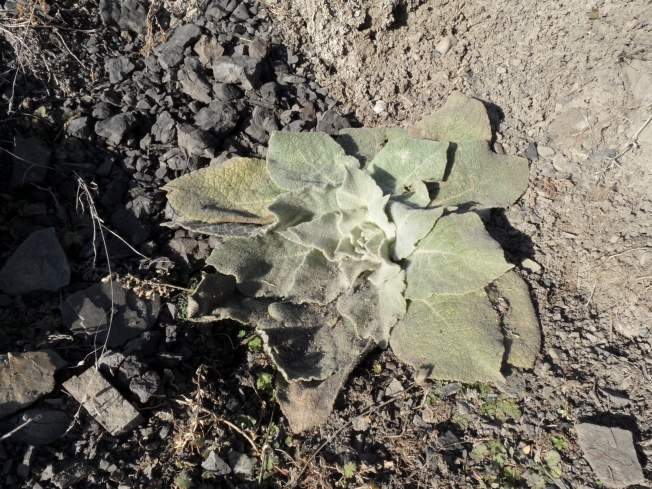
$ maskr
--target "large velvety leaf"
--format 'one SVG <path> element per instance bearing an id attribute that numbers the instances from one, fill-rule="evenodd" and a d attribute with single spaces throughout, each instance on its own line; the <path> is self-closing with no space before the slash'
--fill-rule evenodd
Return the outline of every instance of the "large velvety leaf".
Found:
<path id="1" fill-rule="evenodd" d="M 390 248 L 391 258 L 397 262 L 407 257 L 413 253 L 416 248 L 417 243 L 429 233 L 443 212 L 443 207 L 431 209 L 415 209 L 405 205 L 400 202 L 393 201 L 388 204 L 388 212 L 390 217 L 396 228 L 396 239 Z"/>
<path id="2" fill-rule="evenodd" d="M 380 150 L 390 141 L 401 138 L 407 137 L 407 129 L 391 128 L 348 128 L 340 130 L 337 143 L 341 145 L 347 155 L 353 156 L 359 160 L 362 168 L 366 168 Z"/>
<path id="3" fill-rule="evenodd" d="M 367 342 L 356 335 L 354 326 L 350 322 L 340 317 L 333 303 L 328 306 L 321 306 L 314 304 L 299 305 L 287 302 L 271 304 L 268 309 L 271 319 L 259 321 L 258 325 L 266 350 L 284 377 L 288 382 L 316 380 L 323 380 L 345 367 L 361 353 Z"/>
<path id="4" fill-rule="evenodd" d="M 456 294 L 463 294 L 483 288 L 513 267 L 505 261 L 503 250 L 500 246 L 488 233 L 479 217 L 475 213 L 470 212 L 462 214 L 453 214 L 439 219 L 429 234 L 418 243 L 417 248 L 405 261 L 406 265 L 407 287 L 405 294 L 406 299 L 424 299 L 433 294 L 443 295 Z"/>
<path id="5" fill-rule="evenodd" d="M 529 169 L 527 159 L 516 156 L 509 156 L 499 155 L 492 152 L 487 141 L 477 141 L 460 142 L 455 152 L 452 170 L 446 181 L 441 183 L 439 192 L 430 206 L 453 206 L 468 203 L 477 204 L 488 207 L 506 207 L 514 203 L 526 190 L 529 182 Z"/>
<path id="6" fill-rule="evenodd" d="M 269 210 L 276 216 L 277 220 L 276 230 L 282 231 L 319 216 L 339 209 L 336 198 L 336 188 L 330 185 L 323 188 L 311 186 L 307 186 L 301 189 L 284 193 L 278 196 L 273 203 L 269 206 Z"/>
<path id="7" fill-rule="evenodd" d="M 181 227 L 188 230 L 199 233 L 221 237 L 252 237 L 264 234 L 274 226 L 273 224 L 265 225 L 261 225 L 237 223 L 214 223 L 214 224 L 197 221 L 178 220 L 170 222 L 162 222 L 161 226 L 173 228 Z"/>
<path id="8" fill-rule="evenodd" d="M 423 367 L 432 367 L 430 378 L 468 382 L 505 381 L 500 371 L 504 351 L 503 338 L 499 318 L 483 289 L 465 295 L 445 296 L 435 295 L 423 300 L 410 301 L 406 315 L 393 327 L 390 342 L 393 352 L 402 360 L 411 365 L 417 370 Z"/>
<path id="9" fill-rule="evenodd" d="M 304 222 L 293 227 L 282 233 L 284 237 L 309 248 L 315 248 L 323 252 L 329 260 L 333 260 L 336 248 L 340 239 L 340 235 L 338 229 L 338 223 L 340 216 L 340 212 L 330 212 L 317 217 L 310 221 Z"/>
<path id="10" fill-rule="evenodd" d="M 287 190 L 297 190 L 308 185 L 322 187 L 329 185 L 339 186 L 344 179 L 346 165 L 358 166 L 358 162 L 352 157 L 346 156 L 343 149 L 329 136 L 324 133 L 304 133 L 274 132 L 270 138 L 267 159 L 267 170 L 273 181 L 281 188 Z"/>
<path id="11" fill-rule="evenodd" d="M 372 338 L 382 349 L 387 348 L 391 329 L 406 312 L 406 302 L 402 294 L 405 289 L 405 273 L 402 271 L 377 287 L 368 280 L 361 281 L 358 288 L 350 290 L 346 293 L 340 296 L 337 302 L 337 308 L 341 315 L 347 318 L 354 324 L 359 335 L 363 338 Z"/>
<path id="12" fill-rule="evenodd" d="M 283 297 L 292 284 L 294 274 L 310 251 L 310 249 L 288 240 L 276 233 L 272 232 L 266 235 L 250 238 L 229 238 L 217 244 L 206 263 L 213 266 L 220 272 L 235 276 L 240 290 L 245 294 L 254 297 L 266 296 Z"/>
<path id="13" fill-rule="evenodd" d="M 257 323 L 261 319 L 268 317 L 267 309 L 272 300 L 263 298 L 232 297 L 236 289 L 235 277 L 216 274 L 205 274 L 196 290 L 188 297 L 188 316 L 190 321 L 204 323 L 230 319 L 245 324 Z"/>
<path id="14" fill-rule="evenodd" d="M 323 253 L 314 248 L 306 257 L 295 273 L 293 283 L 286 293 L 287 300 L 297 303 L 315 303 L 323 305 L 330 303 L 348 288 L 348 281 L 339 268 L 338 263 L 327 260 Z"/>
<path id="15" fill-rule="evenodd" d="M 470 140 L 483 140 L 490 141 L 492 137 L 491 125 L 485 108 L 482 102 L 468 97 L 454 90 L 447 100 L 444 106 L 433 114 L 424 118 L 408 128 L 408 136 L 413 138 L 458 142 Z"/>
<path id="16" fill-rule="evenodd" d="M 383 197 L 383 192 L 370 175 L 366 172 L 357 168 L 347 167 L 345 170 L 346 173 L 341 186 L 336 191 L 336 197 L 340 209 L 345 210 L 350 210 L 366 208 L 370 202 L 377 200 Z"/>
<path id="17" fill-rule="evenodd" d="M 402 138 L 388 143 L 376 156 L 373 160 L 370 169 L 371 174 L 375 181 L 382 189 L 385 194 L 400 195 L 410 191 L 413 184 L 425 181 L 438 181 L 443 179 L 447 164 L 448 142 L 438 142 L 408 138 Z"/>
<path id="18" fill-rule="evenodd" d="M 287 382 L 281 374 L 276 377 L 276 397 L 283 413 L 286 417 L 292 431 L 298 433 L 325 423 L 331 413 L 338 394 L 353 370 L 376 346 L 370 339 L 362 352 L 344 367 L 323 381 L 309 381 Z"/>
<path id="19" fill-rule="evenodd" d="M 266 209 L 282 191 L 271 179 L 266 170 L 266 163 L 262 160 L 247 158 L 233 158 L 220 165 L 201 169 L 187 174 L 167 184 L 164 189 L 168 191 L 168 199 L 173 207 L 182 216 L 184 221 L 199 221 L 207 223 L 220 223 L 227 222 L 257 224 L 269 224 L 275 221 L 274 215 Z"/>
<path id="20" fill-rule="evenodd" d="M 541 347 L 541 334 L 539 322 L 532 302 L 527 284 L 515 271 L 511 270 L 494 282 L 488 289 L 488 295 L 491 300 L 503 314 L 503 326 L 507 333 L 505 341 L 506 349 L 506 362 L 517 367 L 526 368 L 533 368 Z"/>

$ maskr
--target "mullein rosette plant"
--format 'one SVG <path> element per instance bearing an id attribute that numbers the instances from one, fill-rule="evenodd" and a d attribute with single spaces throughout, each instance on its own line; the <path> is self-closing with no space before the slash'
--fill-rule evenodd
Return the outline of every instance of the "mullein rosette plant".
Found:
<path id="1" fill-rule="evenodd" d="M 255 325 L 264 341 L 264 348 L 278 368 L 277 399 L 295 432 L 326 422 L 336 396 L 352 369 L 370 349 L 391 347 L 396 356 L 417 369 L 428 368 L 432 379 L 472 382 L 503 381 L 502 366 L 532 367 L 540 347 L 540 329 L 527 286 L 506 260 L 499 244 L 488 234 L 480 217 L 484 209 L 509 206 L 526 190 L 529 178 L 528 162 L 524 158 L 494 154 L 490 148 L 491 128 L 484 104 L 454 91 L 443 108 L 406 129 L 346 129 L 335 139 L 323 133 L 273 133 L 270 139 L 267 159 L 234 158 L 221 165 L 191 172 L 167 184 L 168 200 L 178 215 L 173 225 L 221 237 L 207 262 L 223 275 L 206 275 L 191 299 L 191 315 L 198 321 L 230 319 Z M 225 275 L 234 277 L 241 296 L 231 296 Z"/>

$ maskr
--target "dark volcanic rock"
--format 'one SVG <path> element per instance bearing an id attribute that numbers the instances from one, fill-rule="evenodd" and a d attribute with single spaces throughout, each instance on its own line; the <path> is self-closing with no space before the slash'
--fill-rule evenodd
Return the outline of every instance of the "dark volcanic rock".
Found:
<path id="1" fill-rule="evenodd" d="M 54 228 L 47 228 L 33 233 L 26 239 L 10 257 L 0 272 L 0 287 L 5 293 L 14 295 L 19 294 L 25 294 L 41 290 L 56 292 L 69 283 L 70 279 L 70 269 L 67 258 L 55 234 Z"/>
<path id="2" fill-rule="evenodd" d="M 143 243 L 149 238 L 149 234 L 143 225 L 134 214 L 134 213 L 124 207 L 120 207 L 112 216 L 111 221 L 116 228 L 121 237 L 135 247 Z"/>
<path id="3" fill-rule="evenodd" d="M 202 35 L 193 48 L 197 54 L 201 63 L 204 65 L 212 65 L 213 62 L 224 54 L 224 47 L 220 44 L 214 38 Z"/>
<path id="4" fill-rule="evenodd" d="M 158 117 L 151 131 L 152 137 L 157 141 L 163 143 L 168 143 L 174 139 L 176 127 L 176 123 L 168 111 L 163 111 Z"/>
<path id="5" fill-rule="evenodd" d="M 325 132 L 330 135 L 337 135 L 341 129 L 347 128 L 351 127 L 349 121 L 343 117 L 333 110 L 329 110 L 324 113 L 321 119 L 317 124 L 316 130 L 320 132 Z"/>
<path id="6" fill-rule="evenodd" d="M 217 147 L 218 141 L 215 137 L 207 131 L 189 124 L 181 124 L 177 126 L 178 143 L 179 147 L 183 149 L 190 155 L 202 156 L 212 158 L 215 156 L 215 148 Z"/>
<path id="7" fill-rule="evenodd" d="M 79 117 L 70 121 L 67 128 L 67 132 L 69 136 L 75 137 L 81 139 L 86 139 L 90 136 L 91 124 L 91 120 L 87 117 Z"/>
<path id="8" fill-rule="evenodd" d="M 109 144 L 116 145 L 120 144 L 125 134 L 136 126 L 136 117 L 130 112 L 120 114 L 98 122 L 95 125 L 95 132 L 100 136 L 106 138 Z"/>
<path id="9" fill-rule="evenodd" d="M 182 87 L 182 91 L 194 99 L 207 104 L 211 102 L 211 87 L 204 73 L 204 69 L 198 58 L 191 57 L 185 59 L 183 67 L 178 72 L 177 77 Z"/>
<path id="10" fill-rule="evenodd" d="M 160 307 L 160 301 L 157 295 L 152 301 L 140 299 L 133 291 L 124 289 L 121 284 L 108 282 L 96 284 L 67 298 L 60 307 L 62 314 L 62 323 L 76 334 L 81 334 L 101 345 L 109 335 L 107 345 L 111 347 L 119 346 L 136 337 L 153 326 L 159 313 Z M 108 313 L 113 310 L 113 314 Z"/>
<path id="11" fill-rule="evenodd" d="M 262 68 L 262 59 L 248 56 L 241 56 L 235 55 L 233 56 L 223 56 L 217 59 L 213 64 L 213 73 L 216 81 L 223 83 L 240 83 L 245 90 L 251 90 L 257 86 L 260 76 Z"/>
<path id="12" fill-rule="evenodd" d="M 156 372 L 152 371 L 148 371 L 141 376 L 133 378 L 129 384 L 129 388 L 131 392 L 137 395 L 141 403 L 147 403 L 152 396 L 162 392 L 162 383 L 160 378 Z"/>
<path id="13" fill-rule="evenodd" d="M 10 185 L 14 187 L 21 186 L 31 183 L 39 183 L 44 181 L 48 170 L 50 166 L 50 160 L 52 151 L 48 148 L 34 141 L 28 140 L 19 136 L 15 136 L 14 141 L 12 158 L 13 168 Z"/>
<path id="14" fill-rule="evenodd" d="M 213 130 L 219 137 L 223 137 L 229 134 L 235 127 L 239 119 L 239 114 L 233 105 L 227 102 L 212 101 L 209 106 L 200 110 L 195 117 L 195 124 L 203 130 Z"/>
<path id="15" fill-rule="evenodd" d="M 65 434 L 71 424 L 72 420 L 65 411 L 58 411 L 40 408 L 26 411 L 21 415 L 17 415 L 13 424 L 17 426 L 29 421 L 31 422 L 10 437 L 11 441 L 36 446 L 45 445 L 53 442 Z"/>
<path id="16" fill-rule="evenodd" d="M 144 33 L 146 25 L 147 11 L 141 3 L 135 0 L 100 0 L 99 5 L 99 13 L 105 25 L 109 25 L 114 24 L 124 30 L 130 30 L 139 33 Z"/>
<path id="17" fill-rule="evenodd" d="M 221 83 L 215 83 L 212 88 L 215 98 L 220 101 L 230 101 L 235 100 L 239 98 L 243 95 L 241 90 L 236 86 L 231 84 Z"/>
<path id="18" fill-rule="evenodd" d="M 125 56 L 114 58 L 109 58 L 105 64 L 105 70 L 107 73 L 112 84 L 116 84 L 122 82 L 135 69 L 135 65 Z"/>
<path id="19" fill-rule="evenodd" d="M 168 46 L 159 52 L 158 57 L 158 62 L 164 69 L 169 70 L 179 65 L 183 60 L 185 56 L 184 53 L 184 48 L 177 46 Z"/>

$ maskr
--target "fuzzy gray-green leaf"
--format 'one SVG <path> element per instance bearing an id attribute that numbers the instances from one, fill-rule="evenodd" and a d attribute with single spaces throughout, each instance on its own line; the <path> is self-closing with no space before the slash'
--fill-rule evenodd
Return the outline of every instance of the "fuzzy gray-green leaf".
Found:
<path id="1" fill-rule="evenodd" d="M 419 242 L 416 250 L 405 260 L 407 279 L 407 288 L 405 294 L 406 299 L 424 299 L 433 294 L 445 295 L 454 294 L 463 294 L 483 288 L 513 267 L 505 261 L 503 250 L 499 244 L 487 233 L 481 220 L 475 213 L 470 212 L 462 214 L 454 214 L 440 218 L 428 235 Z"/>
<path id="2" fill-rule="evenodd" d="M 297 381 L 323 380 L 347 365 L 358 356 L 365 346 L 366 342 L 357 336 L 352 324 L 339 316 L 334 303 L 328 306 L 321 306 L 313 304 L 274 303 L 269 308 L 270 320 L 259 321 L 258 327 L 265 343 L 265 349 L 270 355 L 285 379 L 290 382 Z"/>
<path id="3" fill-rule="evenodd" d="M 331 212 L 339 210 L 336 198 L 336 188 L 330 185 L 322 187 L 307 186 L 301 189 L 284 193 L 278 196 L 268 208 L 277 217 L 276 231 L 283 231 L 298 224 L 309 221 L 315 217 Z"/>
<path id="4" fill-rule="evenodd" d="M 381 188 L 385 194 L 400 195 L 405 193 L 415 182 L 436 181 L 443 179 L 447 164 L 447 151 L 449 146 L 449 142 L 438 142 L 408 138 L 403 138 L 389 142 L 376 156 L 372 162 L 370 169 L 372 177 Z"/>
<path id="5" fill-rule="evenodd" d="M 250 238 L 229 238 L 217 244 L 206 263 L 213 266 L 220 272 L 235 276 L 240 290 L 245 294 L 254 297 L 267 296 L 284 297 L 292 284 L 294 274 L 310 251 L 310 249 L 286 239 L 276 233 L 271 233 L 266 235 Z"/>
<path id="6" fill-rule="evenodd" d="M 218 166 L 210 167 L 191 172 L 168 183 L 164 188 L 168 193 L 168 199 L 175 210 L 180 214 L 184 221 L 198 221 L 208 223 L 222 223 L 227 222 L 257 224 L 269 224 L 275 221 L 274 215 L 266 209 L 282 191 L 271 179 L 266 170 L 265 161 L 248 158 L 234 158 Z"/>
<path id="7" fill-rule="evenodd" d="M 453 206 L 469 203 L 487 207 L 506 207 L 514 203 L 526 190 L 529 182 L 529 168 L 527 159 L 516 156 L 499 155 L 491 151 L 488 141 L 475 140 L 459 143 L 455 152 L 452 170 L 446 181 L 441 183 L 439 192 L 430 206 Z"/>
<path id="8" fill-rule="evenodd" d="M 408 128 L 408 137 L 441 141 L 459 142 L 471 140 L 481 140 L 490 141 L 492 137 L 491 127 L 486 109 L 482 102 L 464 95 L 457 91 L 453 91 L 442 108 L 418 122 Z"/>
<path id="9" fill-rule="evenodd" d="M 406 314 L 396 325 L 392 331 L 390 344 L 396 356 L 418 370 L 423 367 L 432 367 L 430 378 L 468 382 L 505 381 L 500 371 L 504 351 L 503 338 L 499 318 L 483 289 L 463 295 L 435 295 L 423 300 L 414 300 L 410 302 Z"/>
<path id="10" fill-rule="evenodd" d="M 443 212 L 444 208 L 426 209 L 414 209 L 399 202 L 390 202 L 388 205 L 388 212 L 392 221 L 396 226 L 396 239 L 389 249 L 393 260 L 399 261 L 407 257 L 413 253 L 416 248 L 417 243 L 429 233 Z"/>
<path id="11" fill-rule="evenodd" d="M 293 283 L 286 293 L 287 299 L 297 303 L 315 303 L 324 305 L 333 301 L 348 288 L 348 281 L 339 268 L 337 263 L 327 260 L 321 251 L 313 249 L 304 259 L 294 275 Z"/>
<path id="12" fill-rule="evenodd" d="M 352 157 L 346 156 L 343 149 L 329 136 L 324 133 L 302 133 L 276 132 L 270 137 L 267 158 L 267 170 L 273 181 L 281 188 L 285 190 L 297 190 L 309 185 L 321 187 L 328 185 L 339 186 L 344 179 L 346 165 L 358 166 L 358 162 Z"/>
<path id="13" fill-rule="evenodd" d="M 539 322 L 530 297 L 530 293 L 527 284 L 515 271 L 511 270 L 494 282 L 488 289 L 489 298 L 501 309 L 506 308 L 503 319 L 503 325 L 508 334 L 505 341 L 507 353 L 506 362 L 519 368 L 532 368 L 538 356 L 541 346 L 541 334 Z M 500 304 L 501 299 L 505 300 L 505 304 Z"/>
<path id="14" fill-rule="evenodd" d="M 348 128 L 340 130 L 337 140 L 347 154 L 355 157 L 360 161 L 362 168 L 366 168 L 380 150 L 390 141 L 401 138 L 407 137 L 407 130 L 396 128 Z"/>
<path id="15" fill-rule="evenodd" d="M 392 278 L 384 282 L 377 287 L 368 280 L 362 281 L 356 289 L 352 289 L 339 297 L 337 304 L 338 312 L 353 322 L 359 335 L 363 338 L 372 338 L 382 349 L 387 348 L 391 329 L 406 312 L 406 302 L 403 296 L 403 292 L 405 288 L 405 274 L 401 271 Z"/>

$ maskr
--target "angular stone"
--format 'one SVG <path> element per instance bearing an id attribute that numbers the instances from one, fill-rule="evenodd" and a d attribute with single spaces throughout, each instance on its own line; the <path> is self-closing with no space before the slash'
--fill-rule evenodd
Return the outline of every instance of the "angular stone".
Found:
<path id="1" fill-rule="evenodd" d="M 218 142 L 214 136 L 208 132 L 192 125 L 186 124 L 181 124 L 177 126 L 178 145 L 190 155 L 196 155 L 211 158 L 215 157 L 215 152 Z"/>
<path id="2" fill-rule="evenodd" d="M 44 181 L 48 170 L 50 167 L 50 160 L 52 151 L 48 148 L 34 141 L 23 138 L 19 136 L 15 136 L 14 141 L 12 158 L 13 168 L 10 184 L 13 187 L 21 186 L 32 183 L 40 183 Z"/>
<path id="3" fill-rule="evenodd" d="M 330 135 L 338 135 L 340 130 L 342 129 L 351 127 L 350 122 L 332 109 L 326 111 L 318 122 L 316 130 L 319 132 L 325 132 Z"/>
<path id="4" fill-rule="evenodd" d="M 107 73 L 112 84 L 116 84 L 121 82 L 126 79 L 129 74 L 135 69 L 135 65 L 125 56 L 121 56 L 114 58 L 109 58 L 105 63 L 105 70 Z"/>
<path id="5" fill-rule="evenodd" d="M 108 103 L 103 101 L 97 103 L 93 109 L 92 113 L 92 117 L 99 120 L 103 120 L 114 115 Z"/>
<path id="6" fill-rule="evenodd" d="M 158 117 L 155 124 L 153 126 L 151 132 L 153 138 L 157 141 L 165 144 L 173 140 L 175 135 L 176 123 L 168 111 L 163 111 Z"/>
<path id="7" fill-rule="evenodd" d="M 270 45 L 269 41 L 266 41 L 260 38 L 256 38 L 250 43 L 249 48 L 249 56 L 262 59 L 266 58 L 270 51 Z"/>
<path id="8" fill-rule="evenodd" d="M 160 311 L 160 300 L 157 294 L 152 301 L 141 299 L 131 290 L 125 290 L 120 283 L 113 282 L 96 284 L 67 298 L 60 307 L 62 315 L 62 323 L 74 333 L 83 335 L 91 339 L 97 344 L 101 344 L 106 340 L 109 347 L 119 346 L 136 337 L 153 326 Z M 107 337 L 110 326 L 110 332 Z"/>
<path id="9" fill-rule="evenodd" d="M 127 241 L 130 245 L 135 247 L 143 243 L 149 238 L 149 234 L 143 225 L 134 214 L 123 206 L 122 206 L 111 216 L 111 221 L 122 238 Z"/>
<path id="10" fill-rule="evenodd" d="M 134 428 L 144 420 L 135 408 L 94 368 L 90 368 L 83 373 L 66 381 L 63 385 L 67 392 L 77 400 L 97 422 L 101 424 L 111 435 L 118 436 Z"/>
<path id="11" fill-rule="evenodd" d="M 230 101 L 235 100 L 239 98 L 243 95 L 241 90 L 236 86 L 231 84 L 223 83 L 215 83 L 212 88 L 215 98 L 220 101 Z"/>
<path id="12" fill-rule="evenodd" d="M 70 268 L 67 258 L 56 237 L 54 228 L 47 228 L 33 233 L 26 239 L 10 257 L 0 272 L 0 289 L 8 294 L 14 295 L 25 294 L 42 290 L 52 292 L 56 292 L 69 283 L 70 279 Z"/>
<path id="13" fill-rule="evenodd" d="M 216 81 L 223 83 L 240 83 L 245 90 L 251 90 L 257 86 L 260 76 L 262 68 L 262 59 L 248 56 L 236 56 L 222 56 L 213 62 L 213 73 Z"/>
<path id="14" fill-rule="evenodd" d="M 161 67 L 167 70 L 169 70 L 179 65 L 183 60 L 185 56 L 184 53 L 184 48 L 178 46 L 168 45 L 170 46 L 164 45 L 167 46 L 158 53 L 158 61 Z"/>
<path id="15" fill-rule="evenodd" d="M 224 47 L 218 43 L 216 39 L 205 35 L 202 35 L 193 48 L 198 55 L 200 60 L 203 65 L 212 65 L 213 62 L 224 54 Z"/>
<path id="16" fill-rule="evenodd" d="M 53 442 L 65 434 L 71 424 L 72 420 L 65 411 L 61 411 L 49 409 L 40 408 L 26 411 L 21 415 L 17 415 L 13 423 L 15 427 L 30 421 L 29 423 L 11 436 L 10 441 L 36 446 L 45 445 Z"/>
<path id="17" fill-rule="evenodd" d="M 141 403 L 147 403 L 151 397 L 162 392 L 162 383 L 160 378 L 156 372 L 152 371 L 148 371 L 141 376 L 133 378 L 129 384 L 129 388 L 131 392 L 137 395 Z"/>
<path id="18" fill-rule="evenodd" d="M 69 122 L 66 130 L 68 135 L 74 137 L 81 139 L 87 139 L 90 135 L 90 131 L 91 129 L 90 124 L 91 120 L 87 117 L 79 117 L 74 119 Z"/>
<path id="19" fill-rule="evenodd" d="M 223 137 L 229 134 L 236 126 L 239 119 L 239 114 L 233 105 L 227 102 L 212 101 L 209 106 L 200 110 L 195 117 L 195 125 L 206 131 L 211 130 L 215 132 L 218 137 Z"/>
<path id="20" fill-rule="evenodd" d="M 100 0 L 99 7 L 99 12 L 103 22 L 106 25 L 114 24 L 124 30 L 130 30 L 137 33 L 144 33 L 146 25 L 147 11 L 143 5 L 136 0 Z"/>
<path id="21" fill-rule="evenodd" d="M 14 354 L 9 352 L 0 356 L 0 419 L 16 412 L 28 406 L 53 390 L 55 386 L 54 373 L 68 364 L 51 350 L 38 351 Z"/>
<path id="22" fill-rule="evenodd" d="M 51 480 L 52 484 L 53 484 L 60 489 L 67 489 L 71 487 L 86 478 L 95 471 L 93 468 L 82 461 L 76 461 L 72 462 L 64 462 L 61 466 L 57 467 L 59 469 L 56 475 Z"/>
<path id="23" fill-rule="evenodd" d="M 211 102 L 211 87 L 205 74 L 203 73 L 204 69 L 198 58 L 191 57 L 185 59 L 183 67 L 178 72 L 177 77 L 182 86 L 182 91 L 194 99 L 207 104 Z"/>
<path id="24" fill-rule="evenodd" d="M 176 28 L 171 36 L 167 40 L 166 44 L 185 48 L 200 38 L 202 31 L 200 27 L 194 24 L 186 24 Z"/>
<path id="25" fill-rule="evenodd" d="M 119 144 L 127 132 L 128 132 L 135 127 L 137 120 L 133 113 L 127 112 L 99 121 L 95 125 L 95 132 L 100 136 L 106 138 L 108 143 L 115 146 Z"/>
<path id="26" fill-rule="evenodd" d="M 256 459 L 235 451 L 232 451 L 229 455 L 229 464 L 239 479 L 243 480 L 252 478 L 255 474 Z"/>
<path id="27" fill-rule="evenodd" d="M 595 472 L 596 478 L 602 482 L 606 487 L 619 488 L 624 488 L 631 485 L 645 484 L 645 478 L 638 460 L 631 432 L 623 429 L 606 427 L 587 423 L 575 425 L 577 432 L 579 444 L 583 451 L 587 460 Z"/>
<path id="28" fill-rule="evenodd" d="M 208 457 L 203 461 L 201 465 L 204 469 L 208 471 L 215 472 L 215 475 L 229 475 L 232 471 L 228 464 L 215 453 L 215 451 L 211 450 Z"/>

